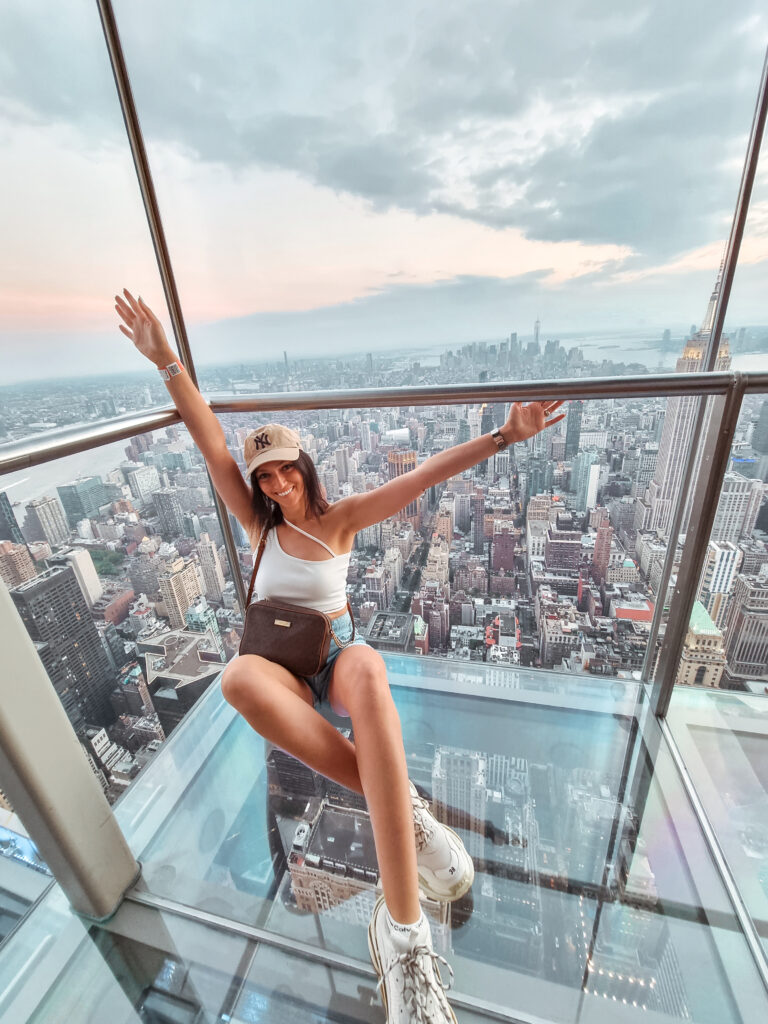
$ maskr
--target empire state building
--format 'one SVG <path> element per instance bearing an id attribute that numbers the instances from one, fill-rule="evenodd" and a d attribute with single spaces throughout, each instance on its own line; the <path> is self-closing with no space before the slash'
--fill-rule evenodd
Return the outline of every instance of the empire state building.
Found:
<path id="1" fill-rule="evenodd" d="M 677 495 L 680 491 L 682 478 L 699 400 L 699 396 L 686 395 L 668 398 L 666 413 L 655 473 L 648 490 L 648 499 L 651 509 L 649 527 L 668 539 Z M 683 352 L 676 364 L 676 373 L 700 372 L 703 368 L 703 362 L 713 327 L 715 310 L 722 280 L 722 266 L 701 327 L 687 342 Z M 731 367 L 731 360 L 728 339 L 723 337 L 720 344 L 715 369 L 723 372 Z M 690 498 L 681 523 L 681 532 L 687 531 L 690 514 Z M 693 480 L 698 476 L 702 450 L 699 446 Z M 712 406 L 708 404 L 704 424 L 704 433 L 708 429 Z"/>

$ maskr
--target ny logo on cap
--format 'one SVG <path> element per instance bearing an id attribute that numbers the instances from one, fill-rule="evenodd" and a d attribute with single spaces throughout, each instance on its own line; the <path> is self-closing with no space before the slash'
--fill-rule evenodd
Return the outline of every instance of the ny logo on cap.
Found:
<path id="1" fill-rule="evenodd" d="M 271 442 L 268 434 L 264 433 L 253 436 L 252 440 L 254 446 L 257 450 L 261 450 L 270 446 Z"/>

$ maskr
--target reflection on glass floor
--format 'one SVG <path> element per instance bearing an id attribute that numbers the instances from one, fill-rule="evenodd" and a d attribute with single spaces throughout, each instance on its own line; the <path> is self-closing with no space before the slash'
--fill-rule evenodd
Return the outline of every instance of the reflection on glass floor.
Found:
<path id="1" fill-rule="evenodd" d="M 734 877 L 768 955 L 768 697 L 764 685 L 756 685 L 753 692 L 733 692 L 682 687 L 676 689 L 669 711 L 668 724 Z"/>
<path id="2" fill-rule="evenodd" d="M 467 897 L 453 905 L 427 904 L 436 945 L 455 969 L 452 999 L 462 1022 L 498 1019 L 576 1022 L 640 1020 L 748 1023 L 768 1017 L 766 995 L 667 752 L 652 720 L 640 728 L 635 712 L 638 692 L 543 674 L 482 698 L 474 690 L 483 680 L 457 679 L 458 670 L 419 665 L 431 688 L 404 679 L 395 658 L 390 667 L 400 714 L 411 775 L 441 816 L 460 832 L 476 863 L 476 882 Z M 68 956 L 55 956 L 58 943 L 30 919 L 0 951 L 0 1014 L 36 982 L 38 1009 L 14 1021 L 383 1021 L 367 952 L 366 929 L 378 882 L 369 819 L 358 799 L 265 745 L 224 703 L 213 687 L 116 810 L 144 870 L 135 899 L 179 904 L 164 911 L 129 901 L 109 925 L 83 932 Z M 75 991 L 88 998 L 92 987 L 101 1000 L 75 1017 L 63 1011 Z M 27 950 L 48 949 L 32 970 L 18 945 L 31 925 Z"/>

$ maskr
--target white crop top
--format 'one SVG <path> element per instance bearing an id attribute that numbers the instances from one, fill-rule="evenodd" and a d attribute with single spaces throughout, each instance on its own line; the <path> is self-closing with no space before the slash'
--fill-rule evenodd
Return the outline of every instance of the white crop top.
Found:
<path id="1" fill-rule="evenodd" d="M 275 599 L 329 613 L 342 609 L 347 603 L 346 584 L 351 552 L 336 555 L 327 544 L 284 519 L 286 524 L 326 549 L 332 557 L 320 561 L 304 559 L 291 555 L 283 550 L 280 544 L 276 527 L 269 531 L 254 587 L 259 599 Z M 252 557 L 255 564 L 256 551 Z"/>

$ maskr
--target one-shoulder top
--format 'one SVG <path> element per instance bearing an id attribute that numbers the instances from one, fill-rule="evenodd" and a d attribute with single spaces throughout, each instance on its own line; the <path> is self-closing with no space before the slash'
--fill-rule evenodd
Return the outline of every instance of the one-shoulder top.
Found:
<path id="1" fill-rule="evenodd" d="M 329 613 L 342 609 L 347 602 L 346 583 L 351 553 L 335 554 L 326 543 L 284 519 L 286 524 L 326 549 L 332 557 L 318 561 L 299 558 L 284 551 L 280 544 L 276 528 L 269 530 L 254 589 L 259 599 L 275 599 Z M 252 557 L 255 564 L 256 551 Z"/>

